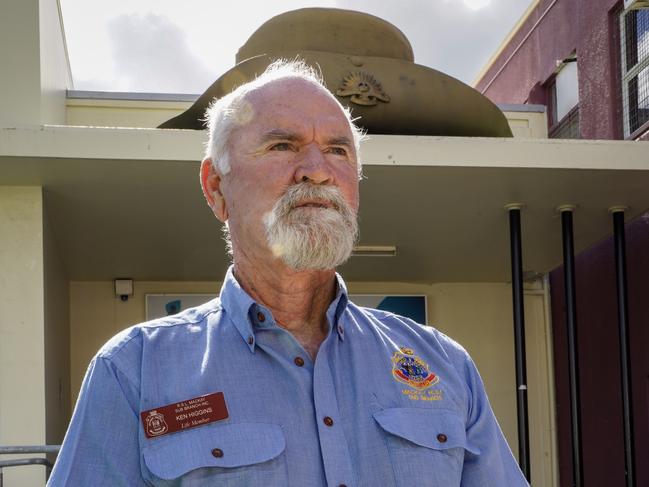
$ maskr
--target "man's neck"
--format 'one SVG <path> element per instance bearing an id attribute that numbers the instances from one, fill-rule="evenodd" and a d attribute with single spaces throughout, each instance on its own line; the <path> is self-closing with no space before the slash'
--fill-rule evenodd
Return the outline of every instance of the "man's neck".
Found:
<path id="1" fill-rule="evenodd" d="M 317 271 L 296 271 L 289 268 L 278 259 L 274 259 L 270 262 L 253 262 L 242 256 L 235 256 L 234 273 L 237 280 L 244 290 L 256 301 L 269 309 L 278 325 L 290 332 L 314 360 L 321 343 L 326 338 L 328 331 L 326 312 L 336 293 L 335 270 Z"/>

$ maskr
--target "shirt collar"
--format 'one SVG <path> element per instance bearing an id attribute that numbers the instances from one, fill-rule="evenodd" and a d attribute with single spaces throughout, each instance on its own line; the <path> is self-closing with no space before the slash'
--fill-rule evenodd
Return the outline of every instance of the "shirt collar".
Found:
<path id="1" fill-rule="evenodd" d="M 336 295 L 329 307 L 326 313 L 328 320 L 336 330 L 340 339 L 344 341 L 344 326 L 340 319 L 341 314 L 343 313 L 348 303 L 348 295 L 346 286 L 341 274 L 335 273 L 337 286 Z"/>
<path id="2" fill-rule="evenodd" d="M 237 330 L 252 352 L 254 352 L 254 343 L 255 339 L 251 323 L 249 319 L 249 312 L 252 306 L 256 303 L 240 285 L 236 279 L 233 272 L 233 266 L 230 266 L 224 279 L 220 294 L 220 299 L 222 307 L 231 318 Z"/>
<path id="3" fill-rule="evenodd" d="M 268 328 L 276 326 L 270 310 L 259 304 L 240 286 L 233 273 L 233 266 L 230 266 L 224 279 L 220 294 L 220 301 L 223 308 L 230 316 L 237 330 L 248 347 L 254 354 L 255 342 L 255 330 L 261 328 Z M 341 340 L 344 340 L 344 326 L 339 321 L 340 316 L 348 304 L 347 288 L 342 277 L 336 272 L 337 291 L 335 297 L 326 311 L 326 316 Z"/>

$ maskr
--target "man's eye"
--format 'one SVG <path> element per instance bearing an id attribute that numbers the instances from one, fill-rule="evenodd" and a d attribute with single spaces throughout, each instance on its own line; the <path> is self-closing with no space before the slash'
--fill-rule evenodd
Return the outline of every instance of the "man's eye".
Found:
<path id="1" fill-rule="evenodd" d="M 287 151 L 291 150 L 291 145 L 288 143 L 279 143 L 272 145 L 269 150 L 282 151 Z"/>
<path id="2" fill-rule="evenodd" d="M 341 156 L 345 156 L 347 155 L 347 151 L 345 148 L 341 147 L 332 147 L 329 149 L 330 153 Z"/>

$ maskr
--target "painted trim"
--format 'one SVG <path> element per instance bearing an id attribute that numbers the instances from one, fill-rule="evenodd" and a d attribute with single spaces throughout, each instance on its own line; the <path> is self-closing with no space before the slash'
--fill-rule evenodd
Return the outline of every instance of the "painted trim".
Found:
<path id="1" fill-rule="evenodd" d="M 512 40 L 528 19 L 532 13 L 539 4 L 541 0 L 533 0 L 527 9 L 505 37 L 495 52 L 490 57 L 481 69 L 472 83 L 472 87 L 476 87 L 485 75 Z"/>
<path id="2" fill-rule="evenodd" d="M 148 101 L 170 101 L 193 102 L 201 95 L 197 94 L 156 93 L 115 92 L 95 91 L 73 90 L 67 90 L 66 99 L 90 99 L 113 100 L 125 100 Z"/>
<path id="3" fill-rule="evenodd" d="M 74 89 L 74 81 L 71 70 L 71 65 L 69 57 L 67 41 L 65 28 L 63 16 L 61 6 L 61 0 L 56 0 L 58 14 L 59 26 L 61 33 L 63 45 L 66 64 L 67 81 L 68 81 L 67 85 L 69 89 Z"/>
<path id="4" fill-rule="evenodd" d="M 501 111 L 506 112 L 511 112 L 546 113 L 546 106 L 539 104 L 497 104 L 497 106 Z"/>
<path id="5" fill-rule="evenodd" d="M 550 4 L 531 28 L 530 30 L 520 42 L 508 57 L 502 65 L 487 84 L 480 92 L 483 94 L 486 92 L 496 79 L 518 52 L 526 42 L 532 34 L 544 19 L 545 17 L 558 1 L 559 0 L 553 0 L 551 4 Z"/>

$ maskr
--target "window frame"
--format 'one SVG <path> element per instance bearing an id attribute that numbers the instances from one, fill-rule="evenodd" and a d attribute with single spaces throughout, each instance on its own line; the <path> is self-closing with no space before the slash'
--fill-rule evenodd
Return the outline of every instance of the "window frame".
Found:
<path id="1" fill-rule="evenodd" d="M 637 59 L 634 65 L 629 69 L 627 65 L 628 58 L 627 35 L 627 17 L 631 12 L 643 10 L 649 12 L 649 8 L 645 8 L 622 10 L 619 16 L 620 48 L 620 68 L 621 74 L 620 81 L 622 92 L 622 109 L 623 135 L 624 139 L 632 139 L 644 132 L 649 128 L 649 120 L 638 126 L 635 130 L 631 131 L 631 122 L 630 118 L 631 112 L 631 108 L 629 102 L 629 83 L 633 78 L 637 79 L 640 73 L 645 69 L 649 69 L 649 52 L 641 59 Z"/>

